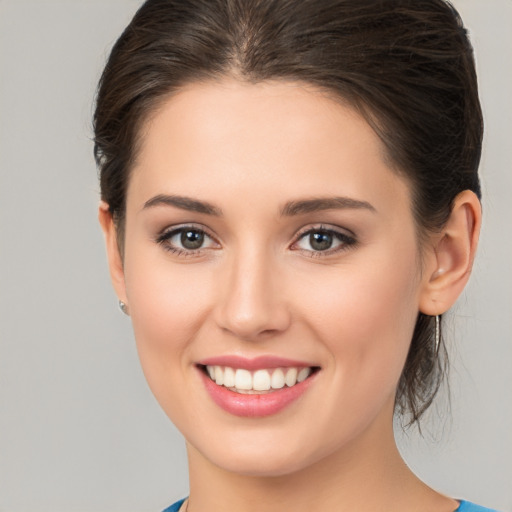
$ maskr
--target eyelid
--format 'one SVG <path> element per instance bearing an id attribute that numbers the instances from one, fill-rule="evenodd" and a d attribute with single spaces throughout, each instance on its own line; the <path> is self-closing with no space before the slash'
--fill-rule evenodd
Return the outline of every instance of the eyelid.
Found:
<path id="1" fill-rule="evenodd" d="M 295 237 L 290 247 L 293 250 L 302 252 L 310 257 L 326 257 L 349 249 L 350 248 L 355 246 L 358 242 L 356 235 L 350 229 L 330 225 L 320 224 L 302 228 Z M 316 232 L 323 232 L 331 234 L 339 240 L 340 244 L 338 247 L 326 249 L 322 251 L 318 251 L 299 248 L 294 248 L 305 236 Z"/>
<path id="2" fill-rule="evenodd" d="M 156 242 L 157 241 L 176 233 L 187 229 L 191 229 L 203 232 L 210 236 L 208 230 L 203 226 L 199 224 L 193 223 L 180 223 L 180 224 L 168 226 L 158 231 L 155 237 Z"/>
<path id="3" fill-rule="evenodd" d="M 219 242 L 206 226 L 191 222 L 193 223 L 184 223 L 176 225 L 168 226 L 158 232 L 154 239 L 156 243 L 163 246 L 168 251 L 180 254 L 195 255 L 201 253 L 205 250 L 213 248 L 211 247 L 203 247 L 196 249 L 187 249 L 179 247 L 173 247 L 173 249 L 169 243 L 166 247 L 166 243 L 174 236 L 184 231 L 189 230 L 197 231 L 202 233 L 213 241 L 214 245 L 220 246 Z"/>
<path id="4" fill-rule="evenodd" d="M 297 240 L 306 234 L 313 232 L 320 231 L 330 232 L 355 239 L 356 237 L 355 233 L 351 230 L 347 228 L 329 224 L 320 223 L 316 224 L 310 224 L 301 228 L 296 234 L 295 239 Z"/>
<path id="5" fill-rule="evenodd" d="M 311 257 L 326 257 L 342 251 L 347 250 L 357 244 L 357 239 L 354 233 L 347 228 L 343 228 L 336 226 L 321 224 L 305 226 L 298 231 L 289 247 L 293 250 L 305 253 Z M 154 241 L 168 251 L 178 255 L 191 256 L 202 254 L 205 250 L 215 249 L 220 247 L 220 243 L 217 239 L 206 226 L 195 223 L 183 223 L 176 225 L 168 226 L 158 232 L 158 234 L 154 237 Z M 201 232 L 213 242 L 214 247 L 201 247 L 197 249 L 186 249 L 169 243 L 170 239 L 180 233 L 188 229 Z M 324 250 L 304 249 L 295 246 L 307 235 L 316 232 L 325 232 L 333 235 L 340 243 L 337 247 Z"/>

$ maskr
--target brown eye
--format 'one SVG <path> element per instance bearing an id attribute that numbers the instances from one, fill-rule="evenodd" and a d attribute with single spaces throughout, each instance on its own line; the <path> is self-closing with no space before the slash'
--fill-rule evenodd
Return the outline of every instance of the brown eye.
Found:
<path id="1" fill-rule="evenodd" d="M 219 244 L 202 229 L 191 226 L 185 226 L 165 231 L 156 238 L 156 242 L 162 246 L 165 250 L 182 255 L 191 255 L 200 253 L 204 249 L 215 249 L 219 248 Z"/>
<path id="2" fill-rule="evenodd" d="M 333 235 L 329 233 L 325 232 L 316 232 L 309 235 L 309 243 L 312 249 L 318 251 L 324 251 L 332 247 L 333 241 Z"/>
<path id="3" fill-rule="evenodd" d="M 204 243 L 205 234 L 203 232 L 196 230 L 185 230 L 181 232 L 180 239 L 181 244 L 184 249 L 192 250 L 196 250 L 202 247 Z"/>
<path id="4" fill-rule="evenodd" d="M 312 229 L 302 234 L 292 248 L 308 252 L 312 254 L 325 252 L 327 255 L 347 248 L 356 244 L 356 240 L 354 237 L 344 233 L 330 229 L 316 228 L 318 229 Z"/>

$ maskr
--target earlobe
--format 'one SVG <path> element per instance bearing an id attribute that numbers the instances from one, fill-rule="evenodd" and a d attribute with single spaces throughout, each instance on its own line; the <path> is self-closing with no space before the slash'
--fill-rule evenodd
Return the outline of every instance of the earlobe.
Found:
<path id="1" fill-rule="evenodd" d="M 108 261 L 109 269 L 112 283 L 119 300 L 126 304 L 127 302 L 124 275 L 123 261 L 119 249 L 117 238 L 116 228 L 108 204 L 101 200 L 99 207 L 98 217 L 105 239 Z"/>
<path id="2" fill-rule="evenodd" d="M 476 252 L 481 222 L 481 206 L 478 197 L 471 191 L 465 190 L 456 197 L 451 214 L 440 234 L 436 235 L 432 249 L 433 253 L 425 275 L 425 280 L 420 300 L 420 311 L 425 314 L 433 316 L 446 312 L 455 302 L 464 288 L 469 278 Z"/>

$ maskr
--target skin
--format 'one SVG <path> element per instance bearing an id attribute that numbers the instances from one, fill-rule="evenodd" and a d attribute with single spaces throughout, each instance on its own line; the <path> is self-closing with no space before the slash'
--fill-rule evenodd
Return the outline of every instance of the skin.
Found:
<path id="1" fill-rule="evenodd" d="M 191 488 L 189 512 L 276 510 L 345 510 L 372 511 L 454 511 L 458 503 L 431 490 L 412 474 L 397 452 L 392 429 L 394 398 L 418 313 L 441 314 L 453 304 L 468 279 L 476 247 L 481 215 L 478 199 L 468 190 L 458 196 L 446 227 L 420 247 L 412 213 L 410 186 L 390 168 L 381 142 L 363 118 L 347 106 L 304 84 L 275 82 L 250 85 L 228 80 L 191 85 L 166 100 L 142 129 L 142 145 L 128 186 L 124 253 L 121 259 L 108 204 L 100 205 L 100 221 L 106 236 L 112 278 L 118 297 L 129 306 L 142 367 L 158 402 L 187 439 Z M 217 406 L 206 392 L 196 366 L 199 359 L 226 354 L 246 356 L 274 355 L 302 361 L 321 368 L 304 395 L 280 413 L 262 418 L 234 417 Z M 371 206 L 332 208 L 283 216 L 285 204 L 306 199 L 346 197 Z M 161 244 L 161 232 L 189 224 L 210 234 L 200 251 L 170 252 L 179 246 L 179 235 Z M 161 194 L 183 196 L 210 204 L 222 214 L 214 215 L 160 203 L 146 208 L 144 204 Z M 328 252 L 314 250 L 305 231 L 331 229 L 343 235 Z"/>

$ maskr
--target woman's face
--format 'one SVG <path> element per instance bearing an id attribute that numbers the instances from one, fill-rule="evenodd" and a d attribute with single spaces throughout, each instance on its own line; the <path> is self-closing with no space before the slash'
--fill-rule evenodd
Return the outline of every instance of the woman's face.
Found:
<path id="1" fill-rule="evenodd" d="M 250 85 L 227 81 L 191 85 L 166 101 L 144 127 L 141 150 L 128 186 L 124 264 L 125 297 L 130 310 L 142 366 L 150 386 L 162 407 L 200 456 L 225 469 L 247 474 L 274 475 L 291 473 L 361 443 L 389 436 L 396 388 L 412 336 L 424 284 L 408 186 L 388 165 L 379 139 L 361 116 L 308 86 L 297 83 L 269 83 Z"/>

